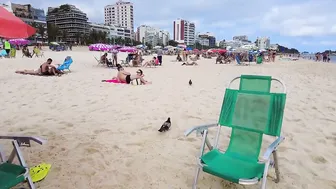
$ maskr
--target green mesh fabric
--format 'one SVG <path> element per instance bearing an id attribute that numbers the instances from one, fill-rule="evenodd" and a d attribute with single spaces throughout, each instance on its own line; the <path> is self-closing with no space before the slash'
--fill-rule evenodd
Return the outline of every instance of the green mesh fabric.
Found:
<path id="1" fill-rule="evenodd" d="M 267 76 L 249 75 L 242 75 L 240 78 L 240 83 L 239 90 L 255 91 L 264 92 L 270 92 L 272 76 Z"/>
<path id="2" fill-rule="evenodd" d="M 242 91 L 231 89 L 226 89 L 225 95 L 219 120 L 219 125 L 240 129 L 247 130 L 253 132 L 275 136 L 279 136 L 281 131 L 282 122 L 286 99 L 286 94 L 278 93 L 270 93 L 250 91 Z"/>
<path id="3" fill-rule="evenodd" d="M 23 175 L 20 174 L 26 173 L 25 172 L 25 168 L 21 166 L 13 164 L 7 163 L 3 163 L 1 164 L 0 165 L 0 188 L 3 189 L 9 189 L 15 186 L 19 183 L 23 182 L 25 179 Z"/>
<path id="4" fill-rule="evenodd" d="M 202 170 L 235 183 L 239 183 L 239 179 L 245 179 L 262 178 L 265 165 L 258 163 L 258 159 L 261 147 L 263 134 L 275 136 L 279 136 L 281 131 L 282 122 L 286 98 L 286 94 L 276 93 L 270 93 L 271 77 L 267 76 L 251 76 L 245 75 L 241 77 L 240 90 L 226 89 L 219 120 L 219 124 L 223 126 L 227 126 L 232 128 L 231 134 L 230 143 L 225 153 L 220 152 L 216 149 L 212 150 L 201 157 L 202 161 L 205 165 Z"/>

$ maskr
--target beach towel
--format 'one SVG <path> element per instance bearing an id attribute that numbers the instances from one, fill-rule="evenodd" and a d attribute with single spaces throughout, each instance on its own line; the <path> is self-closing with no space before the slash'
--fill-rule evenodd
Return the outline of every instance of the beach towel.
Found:
<path id="1" fill-rule="evenodd" d="M 123 82 L 117 79 L 112 79 L 110 80 L 103 80 L 103 82 L 113 83 L 120 84 L 128 84 L 125 82 Z"/>

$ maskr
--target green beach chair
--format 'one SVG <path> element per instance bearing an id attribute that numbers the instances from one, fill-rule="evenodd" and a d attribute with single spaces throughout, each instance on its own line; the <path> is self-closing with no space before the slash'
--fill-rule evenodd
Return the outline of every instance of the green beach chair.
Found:
<path id="1" fill-rule="evenodd" d="M 242 75 L 233 79 L 226 90 L 218 123 L 194 127 L 185 132 L 185 137 L 195 131 L 203 136 L 203 141 L 198 159 L 198 165 L 192 189 L 196 189 L 198 177 L 201 169 L 206 172 L 234 183 L 245 185 L 257 184 L 261 181 L 261 189 L 265 189 L 269 167 L 274 167 L 276 176 L 275 182 L 279 182 L 280 174 L 278 166 L 277 147 L 285 139 L 281 134 L 282 121 L 283 117 L 286 99 L 286 87 L 280 80 L 267 76 Z M 225 152 L 218 149 L 218 144 L 221 128 L 222 126 L 231 127 L 231 133 L 230 142 Z M 270 144 L 260 159 L 259 156 L 263 139 L 263 135 L 267 135 L 275 137 L 274 142 Z M 212 146 L 207 137 L 208 131 L 212 127 L 217 127 L 217 131 L 214 146 Z M 271 81 L 279 82 L 283 87 L 283 93 L 275 93 L 271 92 Z M 240 78 L 239 89 L 230 89 L 232 83 Z M 209 148 L 209 152 L 205 153 L 205 146 Z"/>
<path id="2" fill-rule="evenodd" d="M 13 148 L 12 152 L 11 153 L 8 158 L 7 160 L 5 156 L 5 155 L 1 148 L 0 149 L 0 188 L 3 189 L 8 189 L 13 187 L 22 182 L 23 182 L 27 181 L 30 188 L 31 189 L 35 189 L 35 187 L 29 173 L 29 169 L 23 157 L 20 147 L 30 147 L 31 140 L 41 145 L 45 143 L 45 141 L 37 137 L 31 137 L 9 136 L 0 136 L 0 140 L 3 139 L 7 139 L 12 140 Z M 12 163 L 16 155 L 20 163 L 20 165 L 14 164 Z"/>

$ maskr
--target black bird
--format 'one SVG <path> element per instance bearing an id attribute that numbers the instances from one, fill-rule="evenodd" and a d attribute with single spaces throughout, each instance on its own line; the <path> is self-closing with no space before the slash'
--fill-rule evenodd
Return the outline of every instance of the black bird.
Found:
<path id="1" fill-rule="evenodd" d="M 166 120 L 158 131 L 160 132 L 164 132 L 169 130 L 171 126 L 171 124 L 170 117 L 168 117 L 167 122 Z"/>
<path id="2" fill-rule="evenodd" d="M 192 83 L 191 78 L 189 81 L 189 84 L 191 87 Z"/>

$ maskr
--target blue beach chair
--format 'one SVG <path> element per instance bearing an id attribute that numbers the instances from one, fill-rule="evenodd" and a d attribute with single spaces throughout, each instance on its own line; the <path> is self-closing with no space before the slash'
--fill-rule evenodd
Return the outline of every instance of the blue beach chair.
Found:
<path id="1" fill-rule="evenodd" d="M 57 66 L 57 70 L 62 71 L 68 70 L 70 72 L 72 71 L 69 69 L 71 64 L 73 63 L 73 61 L 71 57 L 69 56 L 67 57 L 66 58 L 63 63 L 63 64 L 58 67 Z"/>

